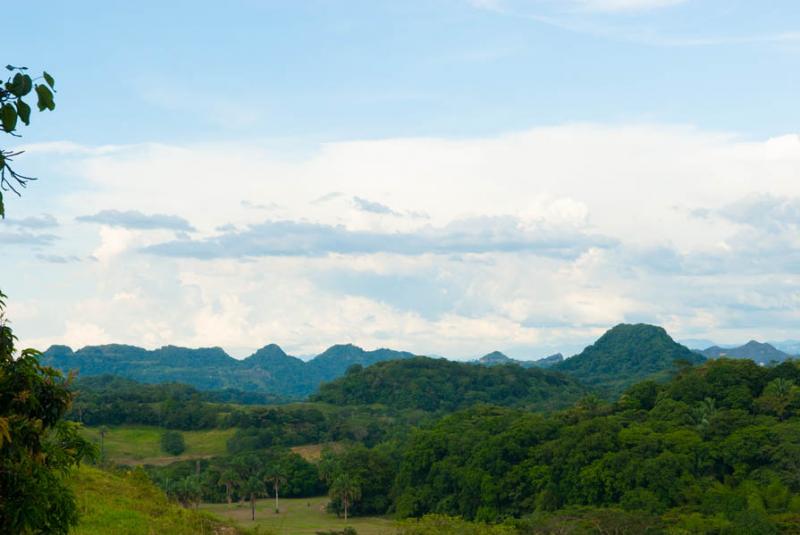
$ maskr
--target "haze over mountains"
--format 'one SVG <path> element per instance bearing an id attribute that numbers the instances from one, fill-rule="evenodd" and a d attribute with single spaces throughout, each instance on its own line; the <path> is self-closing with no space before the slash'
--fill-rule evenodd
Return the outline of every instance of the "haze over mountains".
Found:
<path id="1" fill-rule="evenodd" d="M 752 340 L 741 346 L 737 347 L 727 347 L 713 346 L 698 352 L 708 358 L 718 358 L 725 357 L 730 358 L 749 359 L 761 364 L 768 364 L 772 362 L 782 362 L 792 357 L 792 355 L 778 349 L 768 343 L 762 343 Z"/>

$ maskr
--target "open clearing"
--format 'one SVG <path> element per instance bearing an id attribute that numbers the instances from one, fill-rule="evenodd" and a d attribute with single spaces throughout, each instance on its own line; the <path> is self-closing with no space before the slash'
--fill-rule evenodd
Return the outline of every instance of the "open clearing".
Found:
<path id="1" fill-rule="evenodd" d="M 378 517 L 359 517 L 349 518 L 347 522 L 324 510 L 328 500 L 327 496 L 303 499 L 280 499 L 280 514 L 274 513 L 274 499 L 258 499 L 256 507 L 256 522 L 251 521 L 250 503 L 236 503 L 230 506 L 226 504 L 202 504 L 199 509 L 214 513 L 220 517 L 234 520 L 243 527 L 253 527 L 257 526 L 271 530 L 280 535 L 314 535 L 317 531 L 330 530 L 340 530 L 349 525 L 357 530 L 358 535 L 395 535 L 394 523 L 391 519 Z"/>
<path id="2" fill-rule="evenodd" d="M 104 441 L 105 454 L 107 459 L 115 463 L 133 466 L 146 464 L 163 465 L 182 460 L 211 457 L 226 454 L 226 442 L 235 433 L 235 429 L 215 429 L 200 431 L 182 431 L 186 446 L 185 452 L 178 456 L 171 456 L 162 451 L 160 443 L 162 433 L 166 430 L 157 427 L 143 426 L 117 426 L 108 428 Z M 99 428 L 95 427 L 85 427 L 82 432 L 86 438 L 99 445 L 100 441 Z"/>

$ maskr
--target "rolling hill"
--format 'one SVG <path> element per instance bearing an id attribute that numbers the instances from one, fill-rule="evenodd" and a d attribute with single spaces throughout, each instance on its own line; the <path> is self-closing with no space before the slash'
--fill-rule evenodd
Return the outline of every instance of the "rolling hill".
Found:
<path id="1" fill-rule="evenodd" d="M 605 333 L 593 344 L 584 349 L 581 353 L 554 365 L 551 369 L 566 373 L 586 384 L 598 388 L 606 394 L 617 394 L 628 386 L 645 378 L 664 377 L 674 370 L 676 361 L 685 361 L 691 364 L 703 362 L 705 358 L 673 340 L 662 327 L 644 324 L 619 324 Z"/>
<path id="2" fill-rule="evenodd" d="M 408 359 L 385 361 L 360 369 L 352 369 L 344 376 L 332 382 L 321 385 L 318 393 L 311 399 L 339 405 L 383 404 L 396 409 L 418 409 L 428 411 L 451 411 L 481 403 L 532 408 L 554 408 L 567 406 L 586 393 L 587 389 L 573 379 L 563 374 L 535 368 L 524 368 L 520 366 L 478 366 L 474 364 L 422 357 Z"/>

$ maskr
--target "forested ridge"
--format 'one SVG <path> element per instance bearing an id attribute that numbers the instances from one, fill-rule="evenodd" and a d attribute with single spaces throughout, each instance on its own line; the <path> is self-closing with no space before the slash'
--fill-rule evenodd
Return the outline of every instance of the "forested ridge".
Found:
<path id="1" fill-rule="evenodd" d="M 203 390 L 235 390 L 247 392 L 268 393 L 281 398 L 301 399 L 314 392 L 321 382 L 331 380 L 343 375 L 347 368 L 355 364 L 368 365 L 385 360 L 411 358 L 412 353 L 387 349 L 367 351 L 351 344 L 334 345 L 307 362 L 286 354 L 277 344 L 268 344 L 243 360 L 233 358 L 219 347 L 193 349 L 174 346 L 167 346 L 153 350 L 122 344 L 109 344 L 98 346 L 88 346 L 75 351 L 66 346 L 56 345 L 50 347 L 42 356 L 42 362 L 66 373 L 73 371 L 84 377 L 103 375 L 112 375 L 147 383 L 182 383 Z"/>
<path id="2" fill-rule="evenodd" d="M 533 408 L 556 408 L 568 405 L 587 392 L 586 388 L 567 375 L 534 368 L 525 368 L 512 364 L 488 366 L 478 366 L 438 359 L 417 357 L 412 359 L 382 362 L 366 368 L 358 367 L 351 368 L 345 376 L 335 381 L 321 385 L 319 393 L 311 399 L 339 405 L 381 404 L 400 409 L 417 409 L 429 411 L 451 411 L 480 403 Z"/>

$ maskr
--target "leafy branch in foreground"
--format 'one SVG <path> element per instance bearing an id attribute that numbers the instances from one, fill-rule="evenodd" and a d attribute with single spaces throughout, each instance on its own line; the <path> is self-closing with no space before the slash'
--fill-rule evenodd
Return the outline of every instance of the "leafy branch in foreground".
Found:
<path id="1" fill-rule="evenodd" d="M 42 73 L 41 77 L 33 78 L 27 73 L 27 68 L 7 65 L 6 69 L 10 72 L 9 78 L 0 88 L 0 126 L 5 133 L 18 137 L 17 128 L 20 122 L 27 126 L 30 124 L 31 106 L 24 100 L 33 92 L 36 96 L 36 104 L 39 111 L 54 110 L 55 106 L 54 96 L 55 86 L 55 79 L 46 71 Z M 5 216 L 3 197 L 3 192 L 11 191 L 20 196 L 20 189 L 26 187 L 28 182 L 36 178 L 21 174 L 11 167 L 10 163 L 23 152 L 4 149 L 0 149 L 0 218 Z M 44 83 L 36 83 L 40 79 Z"/>

